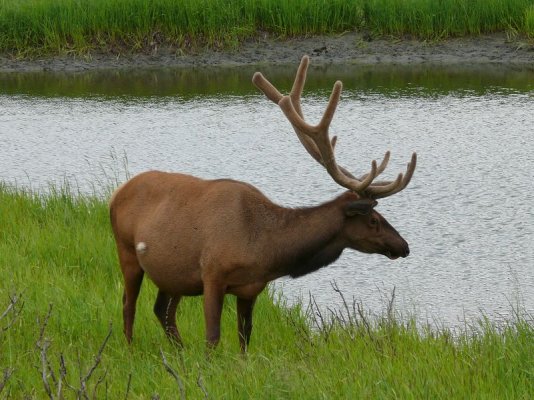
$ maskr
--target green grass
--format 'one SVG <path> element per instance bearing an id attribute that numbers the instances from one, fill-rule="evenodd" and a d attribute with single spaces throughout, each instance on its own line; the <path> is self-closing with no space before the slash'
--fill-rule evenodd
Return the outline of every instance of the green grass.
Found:
<path id="1" fill-rule="evenodd" d="M 474 35 L 512 30 L 524 33 L 526 28 L 524 19 L 525 11 L 534 4 L 532 0 L 423 0 L 366 0 L 365 15 L 371 29 L 381 34 L 402 35 L 409 34 L 419 37 L 430 39 L 437 39 L 455 36 Z"/>
<path id="2" fill-rule="evenodd" d="M 84 53 L 96 50 L 110 51 L 118 53 L 125 51 L 155 51 L 161 45 L 173 46 L 177 49 L 188 51 L 199 46 L 221 47 L 236 46 L 243 40 L 253 39 L 266 32 L 275 37 L 321 34 L 337 34 L 354 30 L 369 30 L 377 34 L 402 36 L 408 34 L 424 39 L 436 39 L 509 30 L 532 35 L 532 10 L 534 0 L 292 0 L 150 0 L 0 0 L 0 52 L 21 55 L 67 53 Z"/>
<path id="3" fill-rule="evenodd" d="M 526 9 L 525 14 L 525 30 L 527 34 L 529 37 L 534 39 L 534 5 L 533 5 Z"/>
<path id="4" fill-rule="evenodd" d="M 46 380 L 53 398 L 57 398 L 59 378 L 63 376 L 61 391 L 66 398 L 84 397 L 85 392 L 90 398 L 133 399 L 167 398 L 262 399 L 294 398 L 303 399 L 363 398 L 530 399 L 534 396 L 534 325 L 528 318 L 517 316 L 498 328 L 481 317 L 479 324 L 454 333 L 444 328 L 437 330 L 417 329 L 413 321 L 402 322 L 387 306 L 383 316 L 373 317 L 352 308 L 342 316 L 330 317 L 322 330 L 311 330 L 302 307 L 282 307 L 268 294 L 262 295 L 255 311 L 255 323 L 248 357 L 240 356 L 237 339 L 234 301 L 230 296 L 225 303 L 221 344 L 209 358 L 205 353 L 201 298 L 186 298 L 180 306 L 178 322 L 186 347 L 181 351 L 168 343 L 151 310 L 156 291 L 152 283 L 145 281 L 139 298 L 133 345 L 128 346 L 123 338 L 121 310 L 122 281 L 109 224 L 106 202 L 98 196 L 73 195 L 69 189 L 52 189 L 47 195 L 0 185 L 0 399 L 47 398 Z M 178 377 L 179 382 L 165 369 L 161 351 Z M 95 361 L 112 324 L 111 335 L 102 350 L 100 362 Z M 80 382 L 96 366 L 82 391 Z"/>
<path id="5" fill-rule="evenodd" d="M 185 0 L 181 1 L 165 0 L 92 0 L 86 1 L 62 0 L 3 0 L 0 5 L 0 50 L 18 53 L 37 49 L 47 52 L 67 51 L 71 50 L 82 51 L 95 48 L 118 51 L 125 48 L 133 50 L 152 49 L 162 42 L 186 49 L 196 46 L 208 45 L 214 47 L 228 46 L 255 35 L 263 29 L 281 36 L 341 31 L 361 25 L 361 5 L 357 2 L 347 2 L 343 0 L 324 1 L 246 0 Z"/>

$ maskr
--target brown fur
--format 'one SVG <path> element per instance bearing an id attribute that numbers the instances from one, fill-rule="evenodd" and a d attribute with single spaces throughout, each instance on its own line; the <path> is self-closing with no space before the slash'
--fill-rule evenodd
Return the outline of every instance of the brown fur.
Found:
<path id="1" fill-rule="evenodd" d="M 256 297 L 271 280 L 287 275 L 298 277 L 314 271 L 335 261 L 346 247 L 368 253 L 381 253 L 391 258 L 406 257 L 409 252 L 407 243 L 383 217 L 372 208 L 377 202 L 363 199 L 353 192 L 347 192 L 328 202 L 315 207 L 299 209 L 284 208 L 273 203 L 256 188 L 246 183 L 230 180 L 205 180 L 182 174 L 151 171 L 136 176 L 117 189 L 110 200 L 110 215 L 125 283 L 123 302 L 124 330 L 128 342 L 132 341 L 132 333 L 136 301 L 145 272 L 159 289 L 154 310 L 168 337 L 182 343 L 175 321 L 176 307 L 182 296 L 204 295 L 204 307 L 207 343 L 213 347 L 218 343 L 220 335 L 220 319 L 224 295 L 228 293 L 237 296 L 238 331 L 241 349 L 245 350 L 250 338 L 252 326 L 252 311 Z M 136 245 L 141 242 L 146 243 L 146 249 L 137 252 Z"/>

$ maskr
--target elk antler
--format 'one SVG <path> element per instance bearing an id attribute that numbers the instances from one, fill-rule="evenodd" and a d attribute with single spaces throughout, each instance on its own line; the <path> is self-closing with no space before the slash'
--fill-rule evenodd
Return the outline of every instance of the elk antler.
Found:
<path id="1" fill-rule="evenodd" d="M 338 104 L 342 88 L 342 81 L 335 82 L 328 104 L 321 120 L 318 125 L 310 125 L 304 121 L 300 100 L 306 78 L 309 61 L 308 56 L 304 56 L 301 61 L 289 96 L 283 96 L 259 71 L 254 74 L 252 81 L 270 100 L 279 105 L 294 129 L 299 139 L 310 155 L 324 167 L 335 182 L 348 189 L 363 195 L 375 198 L 381 198 L 389 196 L 400 191 L 406 187 L 410 181 L 416 166 L 416 152 L 413 153 L 405 174 L 400 173 L 395 180 L 372 182 L 376 177 L 385 170 L 389 160 L 390 152 L 386 152 L 382 161 L 378 167 L 374 159 L 371 164 L 371 171 L 357 178 L 344 168 L 338 165 L 335 159 L 334 150 L 337 139 L 336 135 L 330 139 L 329 132 L 329 127 Z"/>

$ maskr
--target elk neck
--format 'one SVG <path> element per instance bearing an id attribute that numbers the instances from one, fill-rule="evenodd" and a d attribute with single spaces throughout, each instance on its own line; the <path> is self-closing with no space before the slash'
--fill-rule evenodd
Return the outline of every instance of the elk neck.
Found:
<path id="1" fill-rule="evenodd" d="M 358 198 L 355 194 L 347 192 L 332 200 L 316 207 L 292 209 L 282 208 L 279 221 L 280 225 L 276 235 L 272 237 L 273 258 L 273 265 L 279 276 L 289 275 L 294 278 L 302 276 L 315 271 L 334 262 L 341 254 L 347 245 L 341 234 L 345 223 L 346 218 L 344 210 L 347 203 Z"/>

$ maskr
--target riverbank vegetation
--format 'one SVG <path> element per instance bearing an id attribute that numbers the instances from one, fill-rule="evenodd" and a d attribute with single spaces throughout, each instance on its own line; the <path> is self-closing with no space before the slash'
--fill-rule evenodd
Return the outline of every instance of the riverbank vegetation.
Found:
<path id="1" fill-rule="evenodd" d="M 235 300 L 229 296 L 225 305 L 220 346 L 207 358 L 205 351 L 201 298 L 187 298 L 179 305 L 178 322 L 186 347 L 182 350 L 173 347 L 166 339 L 151 309 L 156 293 L 153 283 L 145 280 L 139 299 L 133 344 L 129 347 L 123 338 L 121 309 L 122 281 L 108 219 L 107 205 L 102 196 L 73 195 L 72 190 L 52 188 L 45 194 L 0 185 L 0 398 L 154 398 L 244 398 L 311 398 L 532 398 L 534 394 L 534 324 L 530 315 L 520 315 L 519 308 L 510 320 L 497 326 L 482 317 L 478 323 L 457 329 L 416 327 L 414 320 L 394 313 L 393 301 L 385 304 L 383 316 L 370 316 L 360 304 L 346 299 L 345 306 L 333 316 L 321 313 L 314 307 L 284 306 L 274 293 L 261 295 L 257 306 L 251 345 L 247 357 L 239 354 L 235 317 Z"/>
<path id="2" fill-rule="evenodd" d="M 361 31 L 368 35 L 392 35 L 396 37 L 410 36 L 426 40 L 506 31 L 513 36 L 520 34 L 534 38 L 534 0 L 409 0 L 333 0 L 329 1 L 309 0 L 184 0 L 179 2 L 171 0 L 24 0 L 1 0 L 0 8 L 0 52 L 21 56 L 43 54 L 87 53 L 94 50 L 112 52 L 157 51 L 159 46 L 169 46 L 180 51 L 190 51 L 200 47 L 225 48 L 238 46 L 241 41 L 254 39 L 266 35 L 275 38 L 322 34 L 342 34 L 348 31 Z"/>

